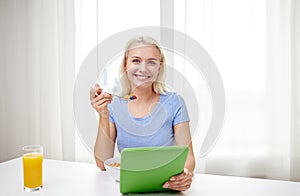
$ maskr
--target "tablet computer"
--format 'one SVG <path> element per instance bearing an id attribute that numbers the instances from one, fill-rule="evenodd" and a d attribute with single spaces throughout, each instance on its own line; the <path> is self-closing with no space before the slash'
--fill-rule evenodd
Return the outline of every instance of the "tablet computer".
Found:
<path id="1" fill-rule="evenodd" d="M 163 184 L 167 181 L 173 176 L 182 173 L 187 158 L 188 152 L 188 147 L 184 146 L 164 146 L 162 147 L 129 148 L 124 149 L 121 154 L 120 179 L 120 193 L 134 193 L 153 192 L 170 191 L 170 189 L 162 188 Z"/>

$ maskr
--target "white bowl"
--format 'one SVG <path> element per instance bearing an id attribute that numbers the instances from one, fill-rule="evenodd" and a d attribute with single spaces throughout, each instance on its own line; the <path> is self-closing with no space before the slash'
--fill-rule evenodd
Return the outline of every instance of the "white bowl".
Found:
<path id="1" fill-rule="evenodd" d="M 112 178 L 118 182 L 119 182 L 120 178 L 120 167 L 114 167 L 109 165 L 109 164 L 116 163 L 120 163 L 120 157 L 114 157 L 116 158 L 111 158 L 104 161 L 105 166 L 106 170 L 107 170 Z"/>

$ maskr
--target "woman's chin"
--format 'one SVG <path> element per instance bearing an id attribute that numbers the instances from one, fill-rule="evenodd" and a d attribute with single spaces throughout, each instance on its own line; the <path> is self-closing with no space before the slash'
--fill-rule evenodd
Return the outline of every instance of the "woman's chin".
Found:
<path id="1" fill-rule="evenodd" d="M 147 81 L 143 82 L 139 81 L 140 82 L 135 82 L 133 85 L 135 90 L 136 89 L 145 89 L 150 87 L 151 85 L 152 87 L 153 82 L 151 81 Z"/>

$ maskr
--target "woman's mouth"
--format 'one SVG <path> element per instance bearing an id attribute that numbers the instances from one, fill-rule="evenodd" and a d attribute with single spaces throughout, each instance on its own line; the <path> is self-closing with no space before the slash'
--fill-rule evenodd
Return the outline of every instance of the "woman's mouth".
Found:
<path id="1" fill-rule="evenodd" d="M 137 78 L 139 80 L 145 80 L 150 78 L 152 77 L 147 75 L 133 74 L 133 76 Z"/>

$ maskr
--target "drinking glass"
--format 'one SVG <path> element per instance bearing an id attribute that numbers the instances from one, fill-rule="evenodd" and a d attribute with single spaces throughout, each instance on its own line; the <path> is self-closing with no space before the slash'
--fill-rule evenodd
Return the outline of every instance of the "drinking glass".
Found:
<path id="1" fill-rule="evenodd" d="M 23 158 L 22 156 L 23 162 L 23 168 L 24 186 L 24 190 L 28 192 L 33 192 L 41 190 L 43 186 L 43 166 L 42 168 L 43 162 L 43 147 L 38 145 L 28 145 L 30 146 L 25 146 L 22 148 L 23 154 Z"/>

